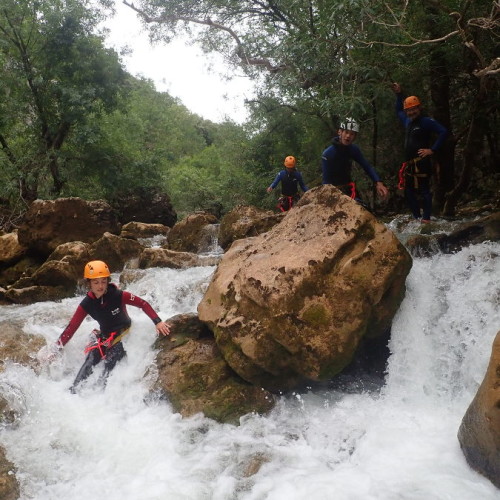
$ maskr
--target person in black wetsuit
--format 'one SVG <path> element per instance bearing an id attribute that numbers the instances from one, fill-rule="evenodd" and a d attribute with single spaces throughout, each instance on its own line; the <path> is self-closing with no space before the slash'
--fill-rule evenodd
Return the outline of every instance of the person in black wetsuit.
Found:
<path id="1" fill-rule="evenodd" d="M 403 124 L 406 132 L 404 149 L 405 161 L 401 167 L 399 187 L 405 191 L 405 198 L 414 218 L 419 220 L 423 223 L 429 223 L 431 218 L 432 204 L 432 195 L 430 185 L 432 173 L 432 163 L 431 159 L 434 152 L 441 148 L 446 139 L 449 130 L 432 118 L 423 115 L 420 100 L 415 96 L 410 96 L 404 99 L 399 83 L 394 83 L 391 88 L 396 95 L 396 112 L 398 117 Z M 422 197 L 422 207 L 421 209 L 418 197 Z"/>
<path id="2" fill-rule="evenodd" d="M 388 190 L 383 183 L 375 170 L 365 158 L 360 149 L 354 142 L 359 131 L 359 124 L 351 118 L 346 118 L 344 122 L 340 125 L 338 132 L 338 136 L 334 137 L 330 146 L 323 151 L 322 156 L 322 184 L 331 184 L 335 186 L 346 195 L 357 201 L 361 201 L 358 196 L 351 174 L 353 160 L 359 164 L 374 183 L 378 195 L 383 198 L 388 197 Z"/>
<path id="3" fill-rule="evenodd" d="M 278 201 L 278 207 L 282 212 L 290 210 L 295 203 L 301 198 L 298 189 L 299 185 L 303 192 L 307 192 L 308 188 L 304 182 L 301 173 L 296 168 L 296 159 L 292 156 L 287 156 L 284 161 L 285 169 L 280 171 L 276 176 L 271 185 L 267 188 L 267 192 L 271 193 L 277 186 L 281 182 L 282 195 Z"/>
<path id="4" fill-rule="evenodd" d="M 126 305 L 130 305 L 141 308 L 154 323 L 158 334 L 170 335 L 170 327 L 161 320 L 148 302 L 126 291 L 119 290 L 117 286 L 110 282 L 110 271 L 105 262 L 96 260 L 86 264 L 84 271 L 84 277 L 87 281 L 90 290 L 77 308 L 69 323 L 60 336 L 52 350 L 53 354 L 64 347 L 72 337 L 87 315 L 89 315 L 98 322 L 100 330 L 94 330 L 95 341 L 88 345 L 85 351 L 87 356 L 70 389 L 74 393 L 78 384 L 90 376 L 95 365 L 104 360 L 104 368 L 103 379 L 104 383 L 109 373 L 126 354 L 122 342 L 123 337 L 131 326 L 131 320 L 127 312 Z M 55 355 L 51 355 L 48 360 L 53 359 Z"/>

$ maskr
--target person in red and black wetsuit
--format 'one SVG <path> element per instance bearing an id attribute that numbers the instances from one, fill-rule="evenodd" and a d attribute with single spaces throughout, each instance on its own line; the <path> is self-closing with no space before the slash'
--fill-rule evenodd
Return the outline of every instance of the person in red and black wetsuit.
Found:
<path id="1" fill-rule="evenodd" d="M 104 359 L 104 381 L 118 361 L 122 359 L 126 354 L 121 340 L 131 325 L 131 320 L 127 312 L 126 306 L 129 305 L 141 308 L 154 323 L 158 334 L 170 335 L 169 325 L 162 321 L 147 301 L 126 291 L 119 290 L 117 286 L 110 282 L 110 272 L 108 266 L 102 261 L 92 261 L 85 265 L 84 276 L 88 283 L 90 290 L 81 302 L 69 323 L 60 336 L 56 343 L 57 349 L 62 349 L 73 336 L 87 315 L 89 315 L 99 323 L 100 330 L 94 330 L 97 340 L 86 348 L 87 356 L 71 387 L 71 392 L 76 392 L 77 385 L 91 375 L 94 366 Z"/>

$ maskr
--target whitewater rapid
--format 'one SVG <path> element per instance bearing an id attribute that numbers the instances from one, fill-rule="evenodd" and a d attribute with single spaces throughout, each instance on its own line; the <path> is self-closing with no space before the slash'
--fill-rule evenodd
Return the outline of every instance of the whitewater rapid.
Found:
<path id="1" fill-rule="evenodd" d="M 154 372 L 144 376 L 153 360 L 154 326 L 140 310 L 129 308 L 134 327 L 124 342 L 128 357 L 113 370 L 105 390 L 89 386 L 76 396 L 67 390 L 83 360 L 83 349 L 95 322 L 86 320 L 64 351 L 63 358 L 42 373 L 11 363 L 0 376 L 0 391 L 21 415 L 17 425 L 0 428 L 0 443 L 16 467 L 23 500 L 407 500 L 499 500 L 500 491 L 467 465 L 456 436 L 461 420 L 483 378 L 491 352 L 492 341 L 500 326 L 499 244 L 485 243 L 467 248 L 455 254 L 416 259 L 407 281 L 407 293 L 393 323 L 386 383 L 381 389 L 358 393 L 322 389 L 283 396 L 269 416 L 246 415 L 239 426 L 222 425 L 198 415 L 187 419 L 173 412 L 167 401 L 150 398 L 149 388 Z M 194 312 L 216 267 L 203 267 L 184 270 L 151 269 L 126 289 L 148 300 L 165 320 L 177 313 Z M 0 307 L 0 321 L 22 322 L 26 333 L 43 335 L 50 343 L 56 340 L 80 301 L 81 296 L 61 301 Z"/>

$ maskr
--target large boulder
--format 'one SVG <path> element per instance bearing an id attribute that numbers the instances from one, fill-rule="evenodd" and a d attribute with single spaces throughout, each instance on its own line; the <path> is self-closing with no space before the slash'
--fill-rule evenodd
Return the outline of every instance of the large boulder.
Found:
<path id="1" fill-rule="evenodd" d="M 475 470 L 490 479 L 493 484 L 500 489 L 500 332 L 498 332 L 493 344 L 491 358 L 484 378 L 462 421 L 458 434 L 460 445 L 469 465 Z"/>
<path id="2" fill-rule="evenodd" d="M 181 221 L 175 224 L 169 233 L 167 243 L 164 247 L 176 251 L 196 253 L 200 251 L 203 245 L 205 236 L 204 229 L 206 226 L 215 224 L 218 221 L 214 215 L 202 212 L 189 215 Z"/>
<path id="3" fill-rule="evenodd" d="M 239 205 L 225 215 L 221 220 L 219 232 L 219 244 L 225 251 L 235 240 L 249 237 L 256 236 L 267 231 L 282 220 L 284 213 L 275 213 L 269 210 L 265 210 L 252 206 L 247 206 Z"/>
<path id="4" fill-rule="evenodd" d="M 137 261 L 144 248 L 142 244 L 136 240 L 122 237 L 106 232 L 90 245 L 89 250 L 92 259 L 101 260 L 105 261 L 110 268 L 112 272 L 119 271 L 130 261 Z"/>
<path id="5" fill-rule="evenodd" d="M 124 238 L 137 239 L 151 238 L 157 236 L 165 237 L 166 238 L 171 228 L 162 224 L 158 224 L 138 222 L 130 222 L 122 226 L 120 237 Z"/>
<path id="6" fill-rule="evenodd" d="M 169 337 L 158 338 L 155 345 L 158 350 L 156 361 L 158 375 L 155 388 L 167 396 L 174 409 L 184 416 L 190 416 L 201 412 L 207 417 L 225 423 L 238 423 L 241 416 L 251 412 L 266 413 L 274 406 L 274 397 L 268 392 L 249 384 L 236 375 L 223 359 L 211 333 L 205 325 L 193 314 L 177 315 L 167 321 L 171 326 L 171 333 Z"/>
<path id="7" fill-rule="evenodd" d="M 52 252 L 44 263 L 29 273 L 25 272 L 22 276 L 4 290 L 0 289 L 0 301 L 9 303 L 28 304 L 40 301 L 53 301 L 74 296 L 83 281 L 83 272 L 85 264 L 90 260 L 104 260 L 109 266 L 112 272 L 121 271 L 127 263 L 132 267 L 136 267 L 140 255 L 144 247 L 136 239 L 123 238 L 110 233 L 105 233 L 97 240 L 90 244 L 79 241 L 68 242 L 60 245 Z"/>
<path id="8" fill-rule="evenodd" d="M 119 235 L 121 228 L 116 215 L 108 204 L 102 200 L 92 201 L 86 201 L 79 198 L 61 198 L 54 200 L 37 200 L 32 203 L 24 216 L 18 231 L 19 243 L 28 248 L 31 253 L 46 257 L 57 248 L 60 244 L 73 241 L 92 242 L 101 237 L 103 233 L 108 232 Z"/>
<path id="9" fill-rule="evenodd" d="M 73 296 L 77 290 L 78 285 L 82 280 L 84 264 L 90 260 L 89 244 L 76 241 L 59 245 L 43 264 L 29 272 L 26 272 L 5 291 L 3 297 L 9 301 L 15 303 L 30 304 L 38 301 L 51 300 L 58 300 Z"/>
<path id="10" fill-rule="evenodd" d="M 267 232 L 256 237 L 236 241 L 223 257 L 198 308 L 199 318 L 210 326 L 226 361 L 245 380 L 273 391 L 291 389 L 299 382 L 329 380 L 351 363 L 361 339 L 379 337 L 386 333 L 405 293 L 405 281 L 412 264 L 411 257 L 393 233 L 362 207 L 332 186 L 326 185 L 309 190 L 280 223 Z"/>
<path id="11" fill-rule="evenodd" d="M 90 250 L 90 244 L 78 241 L 74 241 L 59 245 L 49 256 L 46 262 L 53 261 L 59 261 L 68 262 L 73 266 L 75 274 L 75 278 L 82 278 L 84 266 L 91 259 Z"/>

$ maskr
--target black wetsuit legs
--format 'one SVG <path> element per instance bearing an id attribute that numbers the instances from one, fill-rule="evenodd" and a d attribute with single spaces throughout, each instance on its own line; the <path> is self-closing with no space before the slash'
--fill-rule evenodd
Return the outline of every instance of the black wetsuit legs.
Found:
<path id="1" fill-rule="evenodd" d="M 115 367 L 116 363 L 126 356 L 126 352 L 121 341 L 109 348 L 110 349 L 103 348 L 105 356 L 104 361 L 104 372 L 100 380 L 105 384 L 106 379 L 113 368 Z M 77 385 L 87 378 L 92 374 L 94 366 L 98 364 L 102 359 L 99 349 L 94 349 L 89 352 L 70 389 L 71 393 L 75 393 Z"/>
<path id="2" fill-rule="evenodd" d="M 126 352 L 124 349 L 122 342 L 119 342 L 113 346 L 107 351 L 106 355 L 104 371 L 104 376 L 107 377 L 111 371 L 115 367 L 116 363 L 126 356 Z"/>

